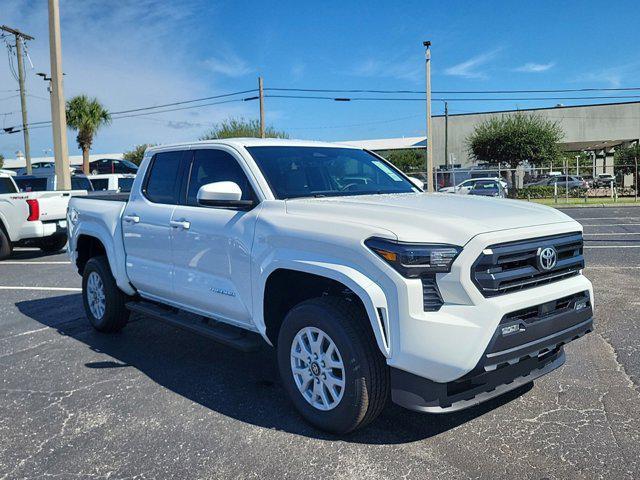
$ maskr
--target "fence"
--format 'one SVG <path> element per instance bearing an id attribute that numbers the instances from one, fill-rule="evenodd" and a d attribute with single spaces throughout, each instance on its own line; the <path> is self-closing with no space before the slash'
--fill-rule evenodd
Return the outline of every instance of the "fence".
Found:
<path id="1" fill-rule="evenodd" d="M 576 203 L 580 201 L 587 203 L 596 199 L 609 199 L 604 201 L 638 201 L 638 166 L 636 161 L 632 164 L 608 166 L 606 172 L 611 177 L 602 177 L 602 173 L 593 176 L 591 167 L 564 165 L 563 169 L 555 166 L 531 168 L 499 168 L 439 169 L 433 174 L 437 190 L 449 187 L 460 187 L 462 183 L 471 184 L 470 180 L 482 178 L 500 178 L 507 184 L 506 193 L 508 197 L 526 200 L 547 200 L 552 199 L 554 203 Z M 411 176 L 426 180 L 426 173 L 419 172 L 406 172 Z"/>

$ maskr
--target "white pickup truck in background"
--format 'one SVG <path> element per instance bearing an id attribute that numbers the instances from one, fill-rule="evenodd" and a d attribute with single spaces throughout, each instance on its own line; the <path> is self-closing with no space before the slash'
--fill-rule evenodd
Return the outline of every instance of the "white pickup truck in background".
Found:
<path id="1" fill-rule="evenodd" d="M 85 190 L 64 191 L 20 192 L 12 176 L 5 174 L 0 174 L 0 261 L 10 256 L 14 246 L 31 246 L 39 248 L 47 253 L 60 251 L 65 245 L 67 240 L 66 212 L 69 200 L 72 196 L 87 195 Z"/>
<path id="2" fill-rule="evenodd" d="M 422 412 L 443 413 L 470 407 L 530 382 L 564 364 L 563 345 L 593 330 L 593 286 L 584 275 L 582 225 L 556 209 L 520 201 L 463 195 L 427 194 L 387 160 L 367 150 L 324 143 L 273 139 L 230 139 L 148 148 L 130 193 L 71 199 L 69 207 L 69 254 L 83 278 L 83 302 L 88 319 L 99 332 L 115 332 L 125 327 L 131 310 L 246 351 L 265 343 L 275 347 L 283 388 L 299 412 L 315 426 L 334 432 L 347 432 L 373 421 L 390 398 L 402 406 Z"/>

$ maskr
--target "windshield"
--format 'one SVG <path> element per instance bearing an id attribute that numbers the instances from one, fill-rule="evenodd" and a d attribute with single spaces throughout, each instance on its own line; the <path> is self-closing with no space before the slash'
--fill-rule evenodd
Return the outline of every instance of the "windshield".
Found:
<path id="1" fill-rule="evenodd" d="M 499 188 L 497 182 L 493 181 L 479 181 L 475 183 L 474 189 L 477 190 L 497 189 Z"/>
<path id="2" fill-rule="evenodd" d="M 322 147 L 283 147 L 270 146 L 247 148 L 268 182 L 276 198 L 281 199 L 305 197 L 317 197 L 419 192 L 420 191 L 397 170 L 387 162 L 365 151 L 357 149 Z"/>

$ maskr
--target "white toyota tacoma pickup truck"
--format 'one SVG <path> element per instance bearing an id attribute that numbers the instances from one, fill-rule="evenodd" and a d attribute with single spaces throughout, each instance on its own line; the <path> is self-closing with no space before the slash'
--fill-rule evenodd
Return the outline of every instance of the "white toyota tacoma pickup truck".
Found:
<path id="1" fill-rule="evenodd" d="M 86 195 L 86 191 L 21 192 L 11 176 L 4 174 L 0 174 L 0 261 L 10 256 L 14 246 L 35 246 L 48 253 L 60 251 L 67 244 L 66 216 L 69 199 L 75 195 Z"/>
<path id="2" fill-rule="evenodd" d="M 457 411 L 505 393 L 557 368 L 565 361 L 563 345 L 592 330 L 593 293 L 591 283 L 581 274 L 584 266 L 581 225 L 557 210 L 520 201 L 425 193 L 390 163 L 366 150 L 323 143 L 285 140 L 233 139 L 148 148 L 130 195 L 72 198 L 69 209 L 69 253 L 83 279 L 83 300 L 88 319 L 97 330 L 111 332 L 122 329 L 132 310 L 247 351 L 266 343 L 275 347 L 283 387 L 300 413 L 314 426 L 341 434 L 367 424 L 379 414 L 390 394 L 393 401 L 412 410 L 435 413 Z"/>

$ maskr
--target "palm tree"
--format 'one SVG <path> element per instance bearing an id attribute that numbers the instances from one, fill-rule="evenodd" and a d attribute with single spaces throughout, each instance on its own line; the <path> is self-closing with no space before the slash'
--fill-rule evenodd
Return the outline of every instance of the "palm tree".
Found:
<path id="1" fill-rule="evenodd" d="M 100 127 L 110 124 L 111 120 L 111 116 L 108 112 L 96 98 L 90 98 L 85 95 L 79 95 L 66 102 L 66 115 L 67 125 L 78 132 L 76 140 L 79 148 L 82 150 L 83 160 L 83 172 L 89 175 L 89 153 L 96 133 Z"/>

